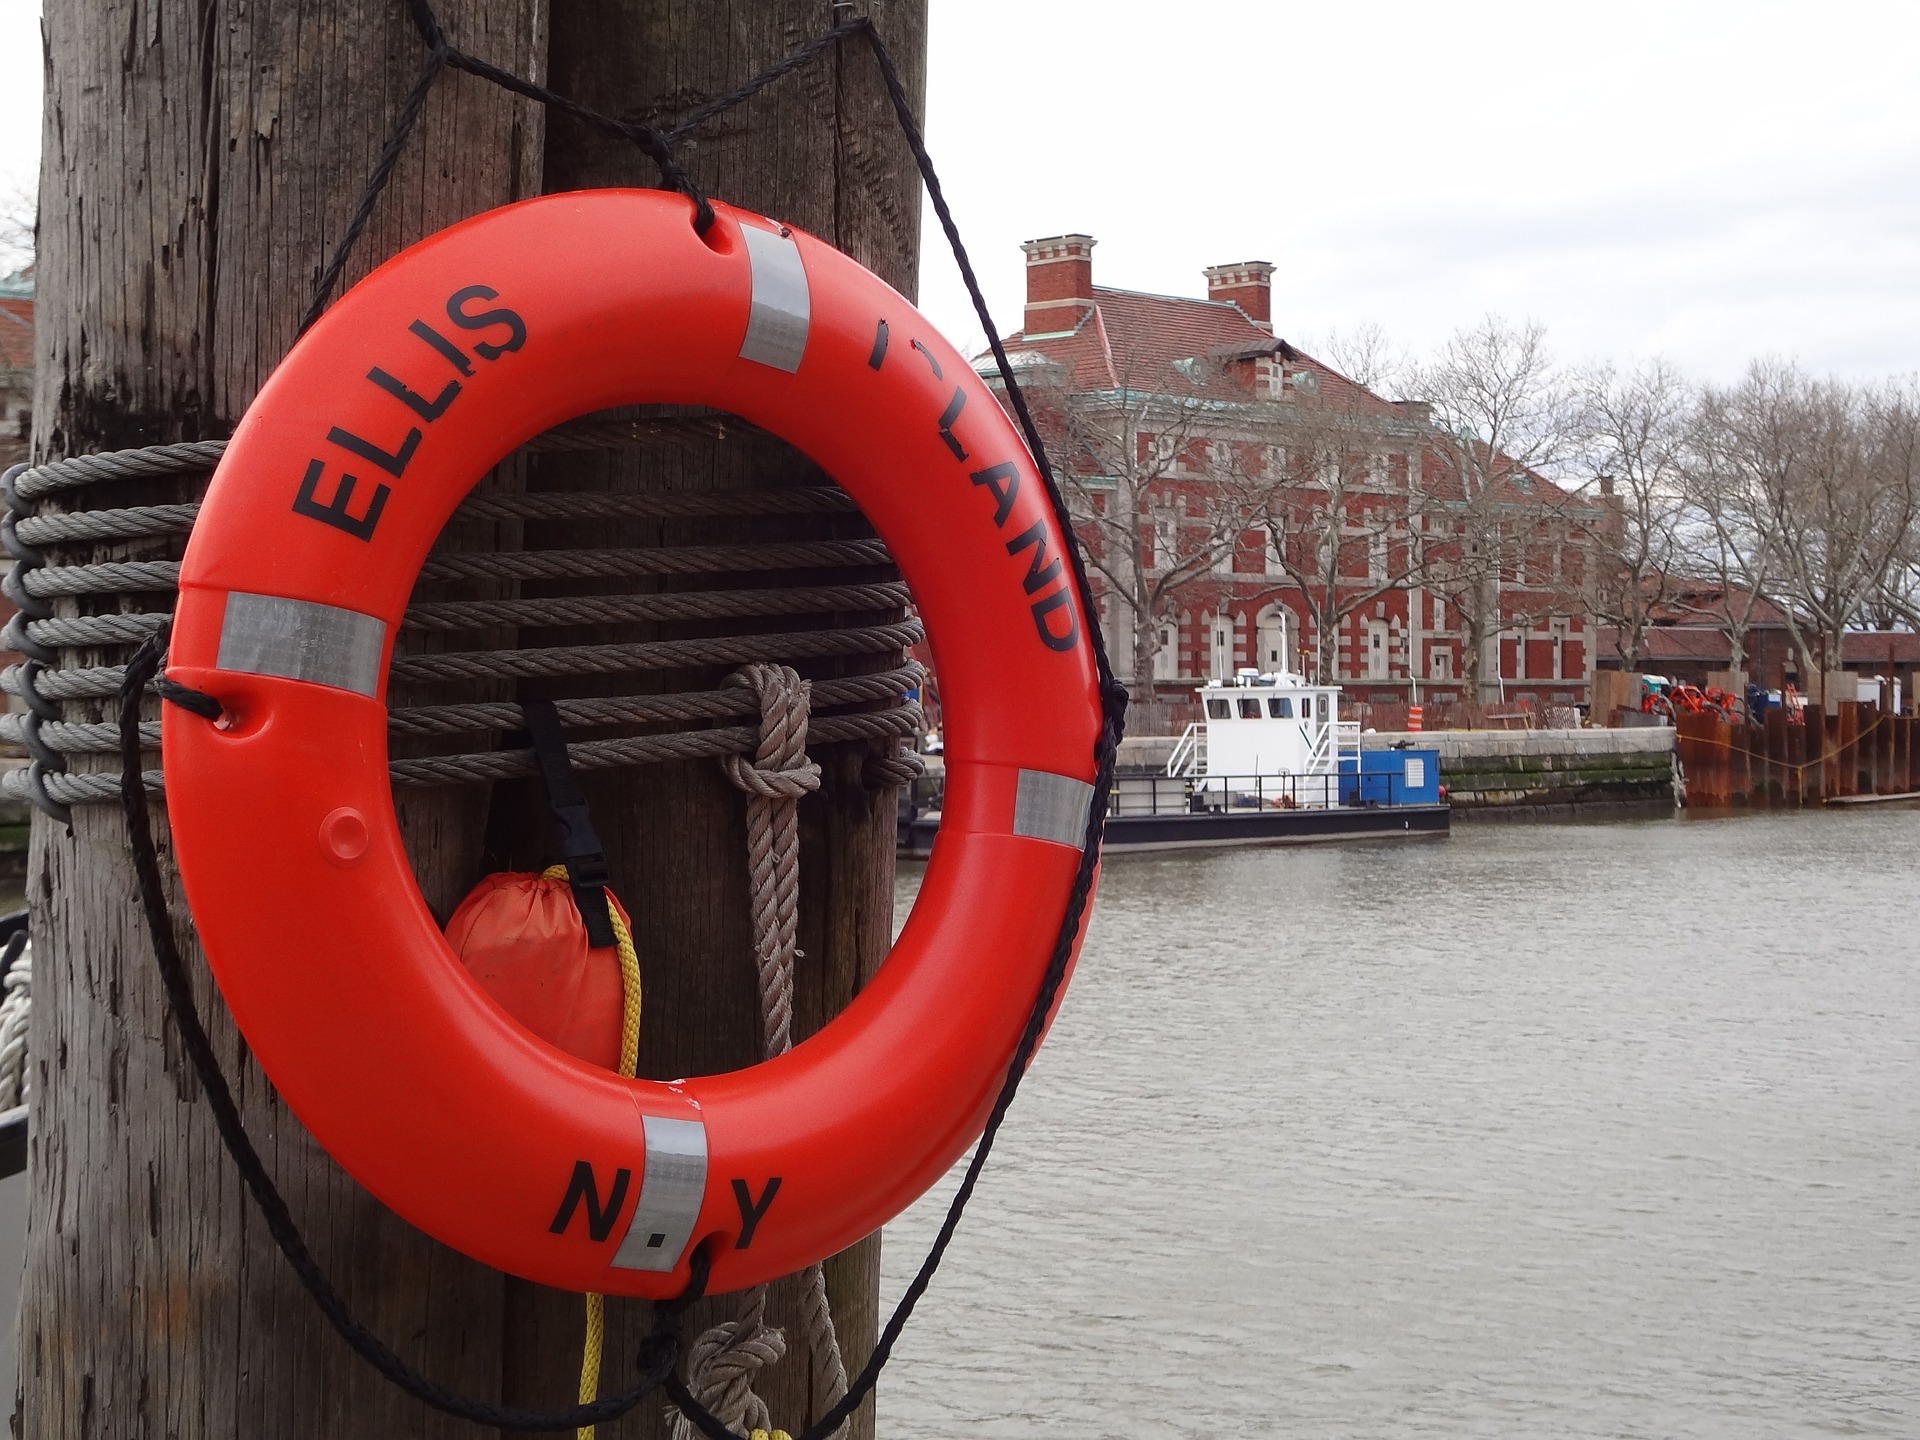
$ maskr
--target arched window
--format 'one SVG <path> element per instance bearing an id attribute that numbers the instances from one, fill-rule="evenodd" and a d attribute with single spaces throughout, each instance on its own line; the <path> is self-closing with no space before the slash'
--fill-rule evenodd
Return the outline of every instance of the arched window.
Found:
<path id="1" fill-rule="evenodd" d="M 1256 650 L 1252 664 L 1263 673 L 1293 671 L 1293 623 L 1289 611 L 1277 604 L 1271 604 L 1261 611 L 1257 618 L 1255 628 Z"/>
<path id="2" fill-rule="evenodd" d="M 1155 681 L 1174 681 L 1180 678 L 1182 673 L 1180 650 L 1181 639 L 1187 617 L 1183 613 L 1179 621 L 1164 619 L 1157 623 L 1157 645 L 1153 662 L 1153 677 Z"/>
<path id="3" fill-rule="evenodd" d="M 1204 616 L 1205 635 L 1207 640 L 1208 679 L 1230 679 L 1237 668 L 1235 636 L 1235 620 L 1231 613 Z"/>

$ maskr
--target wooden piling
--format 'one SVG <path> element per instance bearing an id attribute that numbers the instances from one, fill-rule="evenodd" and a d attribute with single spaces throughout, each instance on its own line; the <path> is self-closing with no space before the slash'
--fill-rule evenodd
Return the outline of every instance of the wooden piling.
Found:
<path id="1" fill-rule="evenodd" d="M 196 0 L 100 0 L 47 7 L 34 458 L 227 436 L 293 337 L 315 278 L 340 235 L 428 53 L 398 0 L 330 0 L 325 6 L 208 6 Z M 116 805 L 78 806 L 71 829 L 34 818 L 31 881 L 36 977 L 30 1214 L 14 1433 L 32 1436 L 364 1437 L 459 1440 L 482 1433 L 405 1397 L 334 1336 L 268 1237 L 221 1146 L 169 1021 L 128 875 L 124 822 Z M 246 1123 L 319 1259 L 354 1312 L 407 1361 L 447 1387 L 483 1398 L 568 1403 L 578 1382 L 581 1300 L 514 1282 L 414 1232 L 342 1173 L 281 1104 L 240 1040 L 199 955 L 160 817 L 156 819 L 169 900 L 216 1049 L 233 1080 Z M 594 782 L 601 824 L 648 966 L 644 1070 L 695 1074 L 753 1059 L 753 966 L 745 940 L 743 802 L 710 762 Z M 774 85 L 685 148 L 687 168 L 717 196 L 807 227 L 912 294 L 918 261 L 920 185 L 870 53 L 852 46 Z M 671 116 L 722 94 L 834 22 L 869 9 L 810 0 L 435 0 L 451 42 L 514 74 L 548 82 L 618 116 Z M 463 72 L 441 74 L 342 281 L 349 284 L 411 242 L 487 208 L 567 185 L 659 183 L 635 148 L 571 122 L 551 137 L 541 108 Z M 802 962 L 794 996 L 796 1036 L 818 1027 L 872 974 L 890 941 L 891 799 L 861 785 L 858 754 L 826 756 L 824 789 L 802 805 Z M 424 894 L 441 911 L 477 877 L 487 792 L 408 797 L 401 824 Z M 877 1329 L 878 1236 L 827 1264 L 850 1369 L 863 1362 Z M 872 4 L 916 105 L 924 87 L 925 0 Z M 804 1341 L 792 1331 L 790 1358 L 756 1386 L 794 1433 L 822 1408 L 805 1378 Z M 649 1316 L 639 1304 L 609 1306 L 604 1387 L 627 1384 Z M 667 484 L 708 490 L 733 478 L 713 454 L 684 458 Z M 650 1399 L 599 1440 L 664 1435 L 665 1406 Z M 138 541 L 61 560 L 178 560 L 166 541 Z M 872 1435 L 871 1404 L 850 1422 L 850 1440 Z M 66 719 L 99 722 L 110 710 L 72 704 Z"/>

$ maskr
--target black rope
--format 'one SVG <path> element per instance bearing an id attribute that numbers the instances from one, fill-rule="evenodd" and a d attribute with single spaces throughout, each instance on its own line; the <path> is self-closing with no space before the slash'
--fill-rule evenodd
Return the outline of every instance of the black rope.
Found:
<path id="1" fill-rule="evenodd" d="M 741 86 L 702 105 L 667 131 L 602 113 L 566 95 L 515 75 L 453 46 L 427 0 L 406 0 L 407 8 L 429 53 L 369 176 L 347 228 L 319 278 L 298 333 L 304 334 L 326 309 L 340 277 L 423 112 L 428 96 L 441 73 L 449 68 L 469 73 L 498 87 L 575 118 L 609 136 L 633 143 L 656 164 L 663 188 L 687 195 L 693 201 L 695 233 L 705 236 L 716 219 L 711 202 L 678 161 L 674 147 L 713 118 L 735 108 L 852 35 L 873 30 L 866 18 L 845 22 L 806 43 Z"/>
<path id="2" fill-rule="evenodd" d="M 450 60 L 452 53 L 443 41 L 432 49 L 401 109 L 398 118 L 367 181 L 349 224 L 316 284 L 307 312 L 300 323 L 298 334 L 303 335 L 323 313 L 350 254 L 370 220 L 375 204 L 387 185 L 399 156 L 422 114 L 431 89 Z"/>
<path id="3" fill-rule="evenodd" d="M 149 687 L 163 699 L 207 720 L 218 722 L 225 711 L 217 698 L 155 673 Z M 160 628 L 170 633 L 171 621 L 170 616 Z"/>
<path id="4" fill-rule="evenodd" d="M 309 1249 L 285 1201 L 248 1136 L 231 1089 L 204 1026 L 172 928 L 140 774 L 142 745 L 139 728 L 142 691 L 164 663 L 171 618 L 131 656 L 119 698 L 123 802 L 141 904 L 170 1009 L 223 1141 L 278 1247 L 327 1320 L 352 1349 L 400 1389 L 434 1408 L 478 1424 L 514 1431 L 566 1431 L 611 1420 L 628 1412 L 659 1387 L 678 1361 L 680 1316 L 704 1291 L 709 1261 L 702 1250 L 689 1257 L 693 1276 L 682 1295 L 656 1306 L 654 1328 L 641 1349 L 641 1380 L 619 1394 L 551 1413 L 508 1407 L 453 1392 L 420 1374 L 355 1317 Z M 181 685 L 169 699 L 206 696 Z"/>
<path id="5" fill-rule="evenodd" d="M 750 99 L 778 79 L 810 62 L 842 40 L 872 28 L 872 21 L 862 17 L 844 22 L 796 50 L 743 85 L 697 108 L 664 134 L 664 140 L 670 146 L 674 146 L 713 119 Z"/>
<path id="6" fill-rule="evenodd" d="M 660 167 L 663 184 L 692 197 L 701 234 L 713 220 L 711 205 L 679 167 L 672 148 L 690 132 L 851 37 L 866 39 L 985 333 L 1063 539 L 1095 664 L 1102 718 L 1094 749 L 1095 779 L 1078 866 L 1046 970 L 993 1108 L 936 1238 L 845 1396 L 798 1438 L 827 1440 L 869 1396 L 955 1234 L 1054 1007 L 1090 903 L 1128 698 L 1107 656 L 1083 554 L 1041 438 L 990 314 L 890 53 L 870 18 L 850 20 L 810 42 L 737 89 L 701 107 L 668 132 L 610 117 L 453 49 L 426 0 L 406 0 L 429 54 L 350 223 L 323 276 L 303 329 L 320 314 L 442 69 L 458 68 L 638 144 Z M 131 658 L 120 694 L 122 791 L 137 884 L 169 1003 L 224 1142 L 283 1254 L 335 1330 L 382 1375 L 425 1404 L 476 1423 L 512 1430 L 563 1430 L 613 1419 L 659 1387 L 709 1440 L 744 1440 L 698 1402 L 677 1374 L 680 1317 L 705 1288 L 709 1266 L 703 1251 L 690 1256 L 692 1279 L 680 1297 L 656 1306 L 654 1329 L 640 1351 L 641 1381 L 615 1396 L 552 1414 L 519 1410 L 457 1394 L 420 1375 L 353 1316 L 314 1259 L 250 1140 L 199 1015 L 168 916 L 141 776 L 140 705 L 142 691 L 164 663 L 170 620 Z M 161 680 L 161 696 L 211 720 L 219 714 L 216 698 Z"/>

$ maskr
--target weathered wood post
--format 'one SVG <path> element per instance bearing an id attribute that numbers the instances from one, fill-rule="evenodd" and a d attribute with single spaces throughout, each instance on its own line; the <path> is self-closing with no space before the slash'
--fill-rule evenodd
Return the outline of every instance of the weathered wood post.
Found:
<path id="1" fill-rule="evenodd" d="M 323 17 L 284 7 L 105 0 L 48 6 L 36 458 L 226 435 L 292 339 L 308 293 L 416 76 L 423 52 L 400 0 L 331 0 Z M 218 1141 L 169 1024 L 130 884 L 123 822 L 114 806 L 84 806 L 70 829 L 36 819 L 30 887 L 37 944 L 33 1192 L 14 1433 L 24 1435 L 466 1436 L 475 1431 L 400 1396 L 331 1334 L 268 1239 Z M 579 1362 L 579 1300 L 507 1281 L 427 1240 L 363 1194 L 286 1113 L 240 1043 L 192 947 L 202 1005 L 254 1136 L 321 1260 L 361 1316 L 411 1362 L 448 1386 L 521 1404 L 570 1401 Z M 729 1066 L 750 1060 L 737 983 L 710 978 L 741 959 L 745 929 L 739 801 L 709 764 L 603 781 L 607 836 L 648 948 L 650 1074 Z M 687 157 L 711 193 L 815 230 L 911 294 L 918 248 L 918 185 L 870 56 L 850 46 L 721 119 Z M 630 1 L 440 0 L 444 25 L 458 46 L 620 115 L 672 114 L 721 92 L 859 7 L 819 0 Z M 590 132 L 546 131 L 540 110 L 470 76 L 443 75 L 344 279 L 350 281 L 416 238 L 496 203 L 555 187 L 657 183 L 648 161 Z M 795 1033 L 819 1026 L 870 974 L 889 938 L 891 816 L 850 755 L 829 758 L 826 786 L 802 811 L 806 881 Z M 404 806 L 410 853 L 436 909 L 475 877 L 479 819 L 471 795 Z M 873 1343 L 877 1239 L 828 1266 L 851 1369 Z M 872 5 L 916 96 L 924 70 L 924 0 Z M 725 456 L 660 460 L 647 473 L 693 488 L 763 458 L 749 447 Z M 606 1365 L 609 1390 L 627 1374 L 647 1317 L 639 1305 L 612 1307 Z M 801 1363 L 760 1388 L 795 1429 L 810 1405 Z M 67 560 L 171 558 L 162 543 L 65 550 Z M 662 1434 L 663 1410 L 651 1403 L 603 1436 Z M 192 940 L 161 829 L 177 926 Z M 69 704 L 68 719 L 107 720 L 106 706 Z M 870 1405 L 853 1429 L 871 1434 Z"/>
<path id="2" fill-rule="evenodd" d="M 211 7 L 182 0 L 49 5 L 39 268 L 37 458 L 226 435 L 292 338 L 323 260 L 339 237 L 424 56 L 405 9 L 389 0 L 332 0 L 323 17 L 283 6 Z M 15 1433 L 23 1435 L 470 1435 L 400 1395 L 331 1336 L 264 1231 L 223 1152 L 169 1023 L 130 882 L 123 819 L 110 805 L 77 807 L 72 830 L 35 817 L 30 893 L 41 987 L 35 1009 L 32 1192 Z M 200 994 L 254 1134 L 314 1245 L 358 1311 L 414 1363 L 451 1384 L 487 1393 L 499 1386 L 499 1277 L 424 1239 L 359 1190 L 286 1113 L 244 1053 L 196 954 Z M 467 76 L 445 76 L 347 275 L 349 282 L 414 238 L 537 186 L 541 116 L 526 104 Z M 443 7 L 469 43 L 502 65 L 526 73 L 544 56 L 539 0 L 458 0 Z M 169 558 L 163 544 L 103 548 L 100 558 Z M 68 705 L 69 719 L 106 720 L 108 707 Z M 431 849 L 420 857 L 424 882 L 444 886 Z M 176 886 L 172 897 L 183 939 L 191 936 Z"/>

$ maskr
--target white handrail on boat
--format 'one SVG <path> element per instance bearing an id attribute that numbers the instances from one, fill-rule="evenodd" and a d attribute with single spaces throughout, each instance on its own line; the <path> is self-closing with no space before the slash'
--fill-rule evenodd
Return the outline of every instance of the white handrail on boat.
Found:
<path id="1" fill-rule="evenodd" d="M 1183 733 L 1167 763 L 1166 774 L 1173 778 L 1183 778 L 1200 774 L 1205 767 L 1206 729 L 1203 722 L 1191 722 Z"/>
<path id="2" fill-rule="evenodd" d="M 1357 753 L 1361 750 L 1361 737 L 1362 729 L 1361 722 L 1354 720 L 1342 720 L 1336 722 L 1339 752 L 1342 754 Z"/>

